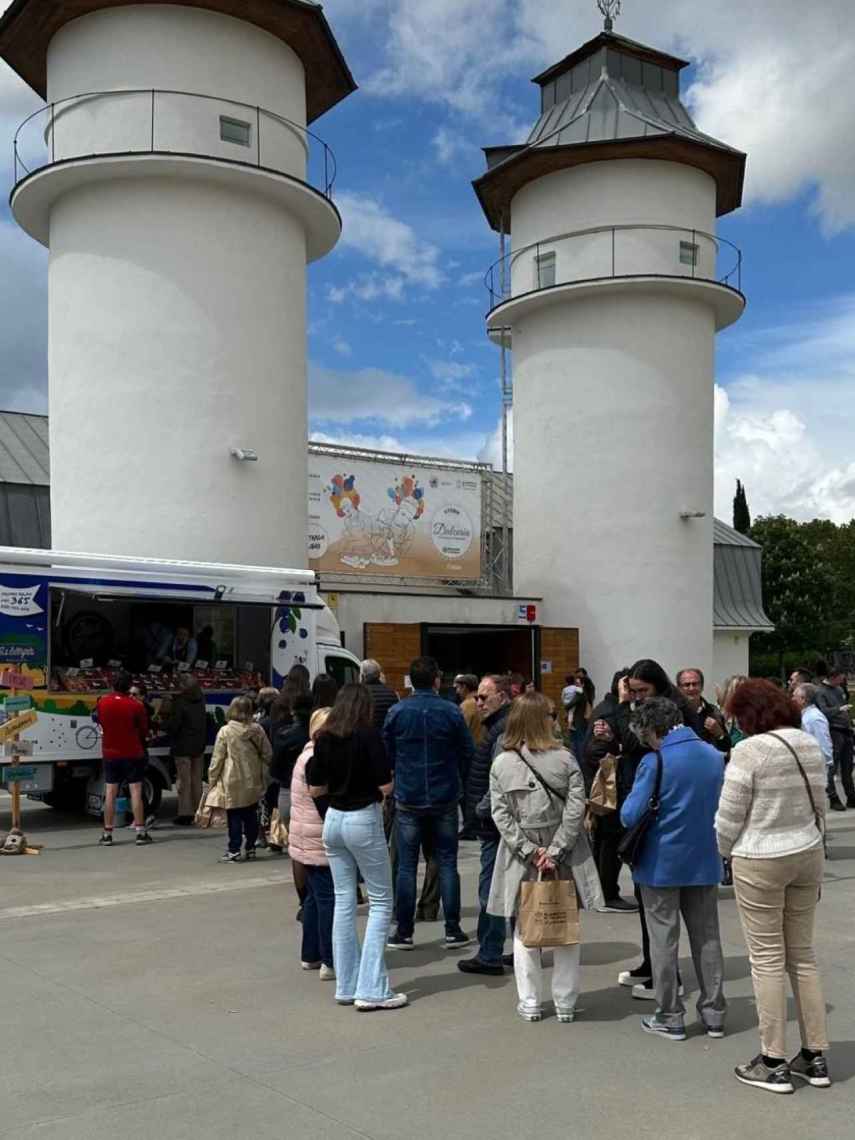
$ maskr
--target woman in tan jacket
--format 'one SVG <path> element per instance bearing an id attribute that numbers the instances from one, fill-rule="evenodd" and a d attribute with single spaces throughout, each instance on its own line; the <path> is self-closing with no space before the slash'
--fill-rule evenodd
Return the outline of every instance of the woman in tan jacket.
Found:
<path id="1" fill-rule="evenodd" d="M 220 729 L 215 742 L 209 773 L 210 791 L 207 798 L 208 805 L 226 808 L 228 827 L 228 848 L 220 861 L 230 863 L 241 861 L 241 843 L 245 840 L 246 860 L 253 860 L 256 856 L 255 847 L 259 832 L 258 803 L 266 789 L 272 752 L 270 743 L 262 727 L 253 721 L 253 703 L 247 696 L 233 699 L 226 713 L 227 723 Z"/>

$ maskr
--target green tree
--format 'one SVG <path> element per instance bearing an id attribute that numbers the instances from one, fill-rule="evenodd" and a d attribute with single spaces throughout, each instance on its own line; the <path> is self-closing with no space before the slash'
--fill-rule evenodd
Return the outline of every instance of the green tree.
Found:
<path id="1" fill-rule="evenodd" d="M 776 627 L 774 633 L 757 635 L 751 648 L 759 653 L 772 652 L 778 654 L 779 672 L 783 669 L 784 654 L 788 651 L 822 648 L 826 644 L 833 599 L 834 578 L 825 561 L 819 559 L 801 524 L 782 515 L 757 519 L 751 529 L 750 536 L 763 547 L 763 594 L 765 611 Z"/>
<path id="2" fill-rule="evenodd" d="M 812 550 L 816 562 L 826 566 L 832 581 L 831 589 L 832 598 L 825 640 L 826 650 L 846 647 L 855 649 L 855 520 L 839 525 L 828 520 L 816 519 L 802 525 L 802 531 Z"/>
<path id="3" fill-rule="evenodd" d="M 744 485 L 737 479 L 737 487 L 733 502 L 733 525 L 734 529 L 743 534 L 748 535 L 751 528 L 751 519 Z"/>

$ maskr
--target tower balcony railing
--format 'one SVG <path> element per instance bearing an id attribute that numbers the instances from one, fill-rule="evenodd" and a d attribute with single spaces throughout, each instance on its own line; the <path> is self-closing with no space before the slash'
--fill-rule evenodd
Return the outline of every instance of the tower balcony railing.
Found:
<path id="1" fill-rule="evenodd" d="M 285 175 L 307 183 L 332 201 L 337 165 L 332 150 L 319 136 L 301 124 L 268 109 L 219 96 L 164 89 L 123 89 L 85 93 L 50 103 L 29 116 L 16 131 L 13 144 L 14 185 L 52 165 L 88 159 L 151 154 L 214 159 Z"/>
<path id="2" fill-rule="evenodd" d="M 485 274 L 485 284 L 489 294 L 491 311 L 508 300 L 563 285 L 648 277 L 687 278 L 727 287 L 742 294 L 742 252 L 733 242 L 700 230 L 659 224 L 627 224 L 595 227 L 556 235 L 512 250 L 493 264 Z"/>

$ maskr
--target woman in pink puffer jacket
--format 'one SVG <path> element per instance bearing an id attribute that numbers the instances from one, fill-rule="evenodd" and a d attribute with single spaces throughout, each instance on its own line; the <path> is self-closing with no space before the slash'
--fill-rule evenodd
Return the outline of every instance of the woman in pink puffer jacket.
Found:
<path id="1" fill-rule="evenodd" d="M 288 846 L 290 858 L 304 867 L 306 872 L 306 894 L 303 904 L 302 969 L 320 971 L 321 980 L 335 980 L 332 952 L 332 932 L 334 909 L 334 886 L 322 838 L 326 802 L 323 798 L 313 799 L 309 793 L 305 775 L 307 762 L 313 755 L 314 739 L 326 720 L 330 710 L 325 708 L 313 712 L 309 726 L 310 740 L 295 763 L 291 784 L 291 809 Z"/>

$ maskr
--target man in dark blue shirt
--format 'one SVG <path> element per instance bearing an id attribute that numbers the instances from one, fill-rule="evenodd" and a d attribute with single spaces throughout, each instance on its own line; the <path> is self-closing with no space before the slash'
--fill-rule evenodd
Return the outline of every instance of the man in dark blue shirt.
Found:
<path id="1" fill-rule="evenodd" d="M 439 866 L 440 891 L 446 928 L 445 945 L 450 948 L 466 946 L 470 941 L 460 927 L 460 882 L 457 867 L 458 833 L 458 805 L 475 746 L 458 707 L 439 696 L 440 671 L 433 658 L 421 657 L 412 662 L 409 670 L 414 696 L 396 704 L 387 715 L 382 735 L 394 777 L 395 818 L 398 858 L 396 890 L 396 929 L 388 943 L 391 948 L 412 949 L 416 902 L 416 885 L 419 850 L 424 842 Z"/>

